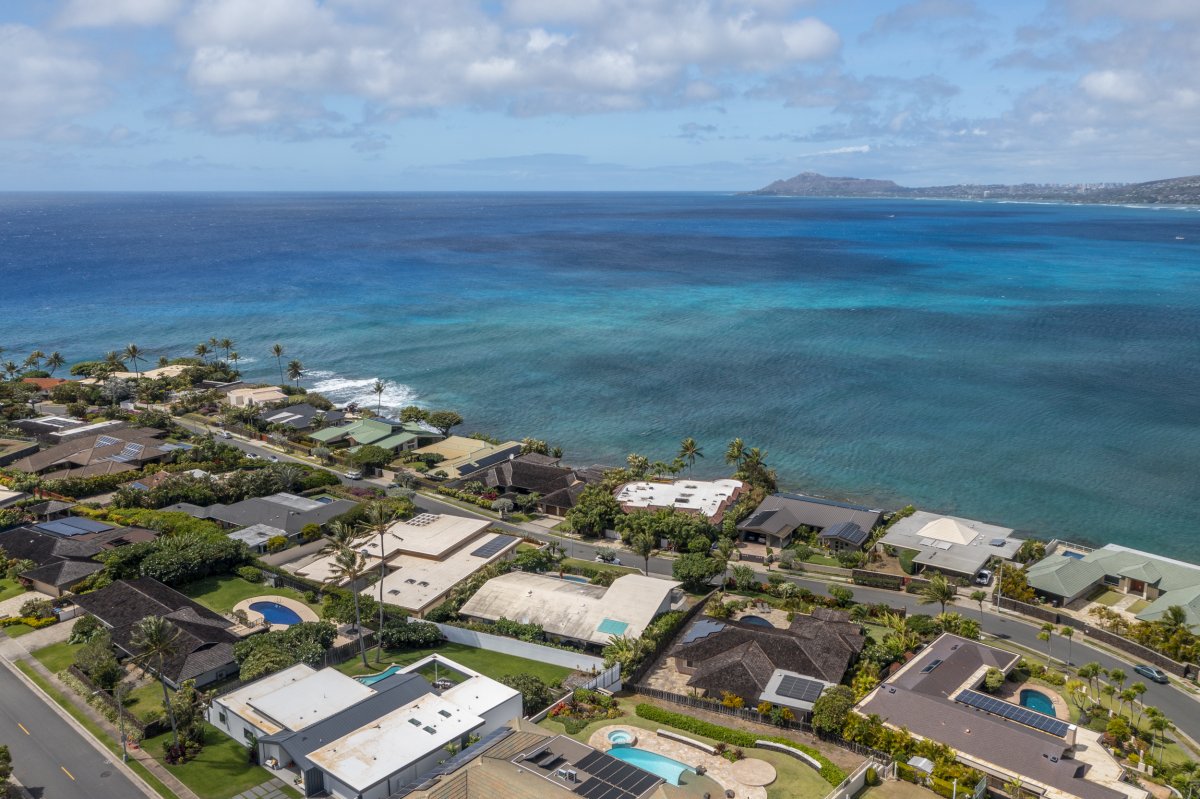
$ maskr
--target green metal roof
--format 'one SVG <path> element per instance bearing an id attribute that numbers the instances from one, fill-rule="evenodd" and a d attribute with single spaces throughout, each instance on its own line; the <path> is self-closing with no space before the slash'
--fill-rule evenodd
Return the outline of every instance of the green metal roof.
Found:
<path id="1" fill-rule="evenodd" d="M 1098 563 L 1062 556 L 1053 555 L 1029 567 L 1027 574 L 1028 584 L 1036 590 L 1062 597 L 1074 597 L 1082 591 L 1101 580 L 1106 573 Z"/>
<path id="2" fill-rule="evenodd" d="M 414 440 L 418 437 L 416 433 L 404 432 L 392 435 L 378 441 L 372 442 L 375 446 L 391 450 L 403 445 Z"/>
<path id="3" fill-rule="evenodd" d="M 1178 605 L 1183 609 L 1186 615 L 1188 626 L 1195 632 L 1200 626 L 1200 586 L 1181 589 L 1162 595 L 1136 615 L 1137 620 L 1150 622 L 1155 621 L 1163 617 L 1169 607 Z"/>

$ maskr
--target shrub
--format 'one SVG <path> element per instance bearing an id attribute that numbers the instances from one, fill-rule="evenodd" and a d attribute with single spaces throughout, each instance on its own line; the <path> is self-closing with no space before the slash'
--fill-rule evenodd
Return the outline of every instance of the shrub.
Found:
<path id="1" fill-rule="evenodd" d="M 635 707 L 636 716 L 738 747 L 754 747 L 760 737 L 751 733 L 725 727 L 682 714 L 669 711 L 653 705 L 642 703 Z M 845 772 L 817 750 L 786 738 L 761 736 L 762 739 L 793 748 L 803 752 L 821 763 L 820 774 L 830 785 L 839 785 L 846 777 Z"/>
<path id="2" fill-rule="evenodd" d="M 1005 680 L 1005 676 L 1003 672 L 996 668 L 989 668 L 985 675 L 982 686 L 987 693 L 994 693 L 1001 688 Z"/>
<path id="3" fill-rule="evenodd" d="M 266 544 L 266 550 L 270 553 L 274 553 L 282 551 L 288 547 L 288 540 L 286 536 L 274 536 L 269 538 Z"/>
<path id="4" fill-rule="evenodd" d="M 19 612 L 22 617 L 30 617 L 38 619 L 48 619 L 54 617 L 53 607 L 50 600 L 42 598 L 34 598 L 26 601 L 22 604 Z"/>
<path id="5" fill-rule="evenodd" d="M 251 583 L 257 584 L 262 582 L 263 574 L 262 570 L 253 566 L 241 566 L 236 571 L 237 575 L 244 580 Z"/>
<path id="6" fill-rule="evenodd" d="M 402 621 L 395 623 L 390 623 L 385 626 L 381 634 L 381 641 L 385 649 L 400 649 L 411 648 L 418 649 L 436 647 L 442 640 L 442 634 L 437 626 L 428 622 L 416 621 Z"/>

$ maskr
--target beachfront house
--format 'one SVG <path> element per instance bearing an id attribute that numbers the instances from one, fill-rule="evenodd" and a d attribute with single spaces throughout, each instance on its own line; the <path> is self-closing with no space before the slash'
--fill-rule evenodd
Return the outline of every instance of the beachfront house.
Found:
<path id="1" fill-rule="evenodd" d="M 821 534 L 828 530 L 832 534 L 819 537 L 819 543 L 836 552 L 860 550 L 873 530 L 881 521 L 882 511 L 859 505 L 803 495 L 781 492 L 765 498 L 752 513 L 740 522 L 737 527 L 741 541 L 782 549 L 791 544 L 797 531 L 815 532 Z M 844 527 L 848 524 L 857 528 Z"/>
<path id="2" fill-rule="evenodd" d="M 216 698 L 208 711 L 209 722 L 236 741 L 257 749 L 258 761 L 296 786 L 306 796 L 330 796 L 339 799 L 385 799 L 430 772 L 450 756 L 449 749 L 464 749 L 473 736 L 485 737 L 518 721 L 523 714 L 521 693 L 435 653 L 404 668 L 392 667 L 374 677 L 354 679 L 332 668 L 318 670 L 300 663 Z"/>
<path id="3" fill-rule="evenodd" d="M 452 435 L 440 441 L 422 446 L 412 451 L 418 459 L 431 458 L 435 463 L 430 471 L 443 471 L 451 481 L 520 455 L 522 446 L 519 442 L 511 441 L 495 444 L 475 438 Z"/>
<path id="4" fill-rule="evenodd" d="M 352 454 L 363 446 L 371 445 L 396 453 L 413 450 L 442 440 L 444 436 L 416 422 L 403 422 L 381 418 L 358 420 L 341 426 L 329 427 L 309 433 L 309 438 L 326 446 L 343 449 Z"/>
<path id="5" fill-rule="evenodd" d="M 249 407 L 279 402 L 286 400 L 288 395 L 276 386 L 261 386 L 257 387 L 245 387 L 235 388 L 227 392 L 224 396 L 226 402 L 233 407 Z"/>
<path id="6" fill-rule="evenodd" d="M 943 634 L 860 701 L 854 711 L 865 716 L 878 715 L 888 727 L 908 730 L 912 735 L 942 743 L 954 749 L 960 762 L 986 774 L 989 786 L 995 793 L 1007 792 L 1006 785 L 1018 780 L 1024 793 L 1056 799 L 1147 799 L 1147 792 L 1122 780 L 1122 769 L 1106 751 L 1098 733 L 1011 701 L 1026 691 L 1018 687 L 1015 695 L 989 695 L 981 686 L 989 667 L 1009 674 L 1022 656 L 958 636 Z"/>
<path id="7" fill-rule="evenodd" d="M 356 548 L 364 555 L 367 568 L 372 577 L 379 574 L 381 556 L 385 576 L 362 591 L 366 595 L 378 600 L 381 586 L 384 603 L 404 609 L 417 618 L 440 604 L 454 587 L 487 566 L 512 555 L 521 541 L 518 537 L 489 530 L 490 521 L 473 517 L 423 513 L 391 525 L 383 537 L 382 548 L 379 535 L 368 536 Z M 336 584 L 334 555 L 317 553 L 283 566 L 286 570 L 312 581 Z"/>
<path id="8" fill-rule="evenodd" d="M 305 432 L 329 425 L 338 425 L 345 420 L 345 412 L 338 410 L 323 410 L 305 402 L 265 409 L 257 417 L 259 422 L 266 426 L 276 425 L 297 432 Z"/>
<path id="9" fill-rule="evenodd" d="M 693 515 L 701 516 L 714 525 L 720 524 L 726 510 L 738 501 L 748 490 L 747 484 L 735 479 L 708 481 L 686 479 L 671 481 L 637 481 L 624 484 L 617 489 L 614 494 L 623 511 L 627 513 L 636 510 L 657 510 L 669 508 Z"/>
<path id="10" fill-rule="evenodd" d="M 914 552 L 911 561 L 916 571 L 935 571 L 950 576 L 973 578 L 994 558 L 1010 561 L 1022 544 L 1011 529 L 972 520 L 920 511 L 896 522 L 877 543 L 877 548 L 885 552 L 890 549 Z"/>
<path id="11" fill-rule="evenodd" d="M 494 622 L 501 618 L 528 624 L 539 624 L 549 637 L 594 650 L 602 648 L 615 636 L 640 637 L 648 624 L 658 615 L 680 605 L 684 601 L 675 582 L 633 574 L 620 576 L 608 587 L 593 585 L 551 575 L 515 571 L 490 579 L 460 608 L 460 615 L 476 621 Z"/>

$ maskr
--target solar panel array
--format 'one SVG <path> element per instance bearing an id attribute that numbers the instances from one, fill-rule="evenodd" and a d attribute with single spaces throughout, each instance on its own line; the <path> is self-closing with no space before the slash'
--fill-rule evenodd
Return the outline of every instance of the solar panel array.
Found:
<path id="1" fill-rule="evenodd" d="M 105 447 L 114 445 L 121 442 L 121 440 L 107 435 L 102 435 L 97 438 L 94 447 Z"/>
<path id="2" fill-rule="evenodd" d="M 825 688 L 825 684 L 817 681 L 788 675 L 784 675 L 776 692 L 778 695 L 804 702 L 815 702 Z"/>
<path id="3" fill-rule="evenodd" d="M 587 773 L 590 777 L 574 789 L 574 793 L 587 799 L 635 799 L 659 783 L 660 779 L 646 771 L 601 752 L 592 752 L 574 764 L 574 768 Z"/>
<path id="4" fill-rule="evenodd" d="M 971 690 L 963 690 L 955 697 L 955 701 L 1002 717 L 1059 737 L 1066 737 L 1069 731 L 1069 724 L 1054 717 Z"/>
<path id="5" fill-rule="evenodd" d="M 36 525 L 36 529 L 56 535 L 67 537 L 92 533 L 103 532 L 114 529 L 111 525 L 104 524 L 90 519 L 71 517 L 43 523 Z"/>
<path id="6" fill-rule="evenodd" d="M 471 556 L 482 557 L 490 557 L 498 553 L 518 540 L 515 536 L 499 535 L 496 538 L 484 544 L 471 552 Z"/>

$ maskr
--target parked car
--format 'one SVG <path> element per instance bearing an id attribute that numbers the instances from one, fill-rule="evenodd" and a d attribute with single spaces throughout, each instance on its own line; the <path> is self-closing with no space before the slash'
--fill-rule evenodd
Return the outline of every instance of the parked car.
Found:
<path id="1" fill-rule="evenodd" d="M 1161 669 L 1145 664 L 1138 664 L 1133 667 L 1134 672 L 1149 679 L 1154 682 L 1166 685 L 1169 681 L 1167 674 Z"/>
<path id="2" fill-rule="evenodd" d="M 975 583 L 982 586 L 986 586 L 991 584 L 993 577 L 992 571 L 985 569 L 981 569 L 975 577 Z"/>
<path id="3" fill-rule="evenodd" d="M 257 453 L 251 452 L 247 452 L 245 456 L 249 459 L 259 459 L 260 457 Z"/>
<path id="4" fill-rule="evenodd" d="M 601 553 L 595 556 L 594 561 L 605 563 L 612 565 L 621 566 L 621 561 L 616 555 Z"/>
<path id="5" fill-rule="evenodd" d="M 223 439 L 232 439 L 232 434 L 226 430 L 222 430 L 219 436 Z"/>
<path id="6" fill-rule="evenodd" d="M 279 460 L 278 456 L 272 454 L 267 456 L 267 459 L 271 462 L 275 463 L 279 462 Z"/>
<path id="7" fill-rule="evenodd" d="M 358 470 L 351 470 L 343 473 L 343 477 L 350 480 L 360 480 L 364 477 L 362 471 Z"/>

